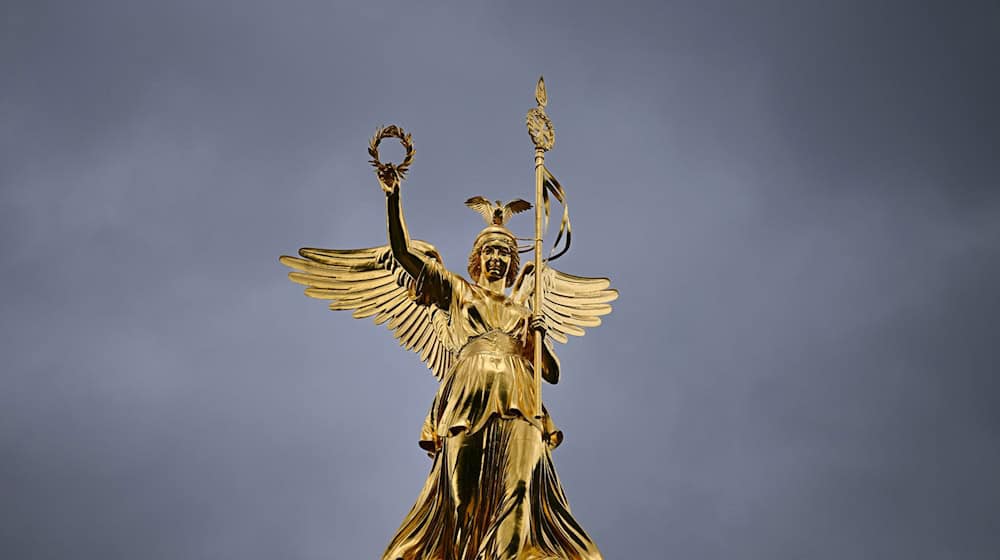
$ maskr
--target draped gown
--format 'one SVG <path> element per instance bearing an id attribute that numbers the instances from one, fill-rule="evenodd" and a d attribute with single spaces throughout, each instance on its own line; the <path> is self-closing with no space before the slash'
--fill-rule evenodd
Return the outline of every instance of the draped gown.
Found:
<path id="1" fill-rule="evenodd" d="M 383 555 L 383 560 L 601 560 L 598 549 L 572 515 L 552 462 L 551 452 L 563 439 L 544 409 L 537 411 L 530 353 L 529 309 L 500 294 L 467 282 L 434 261 L 428 261 L 413 285 L 411 295 L 418 304 L 438 306 L 448 319 L 437 326 L 437 334 L 458 356 L 443 378 L 422 429 L 420 444 L 433 458 L 433 464 L 422 491 Z"/>

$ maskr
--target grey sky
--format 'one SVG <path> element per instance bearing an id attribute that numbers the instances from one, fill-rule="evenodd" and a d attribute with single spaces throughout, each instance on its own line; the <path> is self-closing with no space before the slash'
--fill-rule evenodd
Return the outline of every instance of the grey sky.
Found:
<path id="1" fill-rule="evenodd" d="M 383 197 L 366 162 L 365 144 L 377 125 L 395 123 L 413 133 L 418 153 L 403 194 L 411 233 L 438 246 L 450 268 L 460 271 L 481 219 L 460 204 L 472 194 L 505 199 L 532 196 L 532 153 L 523 122 L 538 74 L 545 74 L 557 138 L 548 163 L 570 193 L 575 245 L 560 267 L 575 274 L 610 276 L 622 295 L 603 326 L 559 349 L 564 380 L 544 390 L 547 405 L 568 436 L 554 458 L 576 516 L 609 559 L 996 558 L 1000 548 L 1000 414 L 997 409 L 1000 317 L 1000 108 L 1000 9 L 991 3 L 779 2 L 488 2 L 254 2 L 12 2 L 0 9 L 0 458 L 0 557 L 15 559 L 377 559 L 417 494 L 430 464 L 415 442 L 436 383 L 416 357 L 397 348 L 384 328 L 329 312 L 288 281 L 276 258 L 304 246 L 351 248 L 385 243 Z M 512 225 L 527 235 L 531 219 L 515 218 Z"/>

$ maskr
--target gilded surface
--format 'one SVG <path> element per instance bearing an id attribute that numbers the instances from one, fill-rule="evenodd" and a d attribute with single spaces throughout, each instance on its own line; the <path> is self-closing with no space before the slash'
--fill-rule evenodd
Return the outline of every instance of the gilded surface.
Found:
<path id="1" fill-rule="evenodd" d="M 511 216 L 532 206 L 523 200 L 495 204 L 476 196 L 466 204 L 483 215 L 488 225 L 476 236 L 468 265 L 471 281 L 447 269 L 432 245 L 409 238 L 402 211 L 399 188 L 406 167 L 380 163 L 375 138 L 370 146 L 378 180 L 387 198 L 388 245 L 358 250 L 301 249 L 298 257 L 282 256 L 281 262 L 292 269 L 290 279 L 306 286 L 305 295 L 329 301 L 332 310 L 352 310 L 356 318 L 370 317 L 387 326 L 402 346 L 417 353 L 441 382 L 422 428 L 419 444 L 433 460 L 425 485 L 383 555 L 383 560 L 593 560 L 602 558 L 595 544 L 572 515 L 552 462 L 552 451 L 563 439 L 541 402 L 541 378 L 553 384 L 560 380 L 559 364 L 549 339 L 566 343 L 568 335 L 583 336 L 585 328 L 597 326 L 617 295 L 607 279 L 573 276 L 549 267 L 536 254 L 536 262 L 520 267 L 516 237 L 504 226 Z M 398 137 L 407 149 L 406 166 L 412 161 L 412 140 L 396 126 L 378 130 L 376 138 Z M 541 109 L 546 98 L 542 81 L 535 95 Z M 536 227 L 536 248 L 542 232 Z"/>

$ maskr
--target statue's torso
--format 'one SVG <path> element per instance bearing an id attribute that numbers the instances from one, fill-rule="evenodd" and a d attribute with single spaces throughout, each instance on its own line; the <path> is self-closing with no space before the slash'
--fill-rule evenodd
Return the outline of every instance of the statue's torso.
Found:
<path id="1" fill-rule="evenodd" d="M 456 349 L 460 350 L 473 339 L 494 332 L 504 333 L 522 345 L 527 329 L 527 322 L 530 316 L 530 309 L 515 302 L 506 296 L 465 282 L 461 289 L 456 290 L 456 300 L 451 307 L 449 327 L 453 332 L 453 339 L 456 344 Z"/>
<path id="2" fill-rule="evenodd" d="M 432 428 L 440 437 L 463 430 L 476 431 L 493 415 L 507 416 L 520 415 L 534 422 L 538 414 L 531 365 L 524 351 L 524 341 L 528 331 L 529 309 L 500 294 L 462 281 L 456 282 L 447 325 L 442 325 L 457 353 L 457 359 L 442 381 L 429 419 Z"/>

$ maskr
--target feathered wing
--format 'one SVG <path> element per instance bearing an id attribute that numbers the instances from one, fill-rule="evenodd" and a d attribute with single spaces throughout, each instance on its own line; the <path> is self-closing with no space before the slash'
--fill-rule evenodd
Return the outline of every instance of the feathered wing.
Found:
<path id="1" fill-rule="evenodd" d="M 505 223 L 512 215 L 531 209 L 533 205 L 522 199 L 516 199 L 507 203 L 503 208 L 503 217 L 502 221 Z"/>
<path id="2" fill-rule="evenodd" d="M 595 327 L 601 324 L 600 317 L 611 312 L 610 302 L 618 298 L 617 290 L 610 288 L 610 280 L 606 278 L 590 278 L 567 274 L 547 266 L 543 266 L 542 277 L 542 306 L 541 313 L 545 318 L 549 334 L 553 339 L 563 343 L 568 341 L 567 335 L 583 336 L 587 327 Z M 512 299 L 532 309 L 535 283 L 534 264 L 529 262 L 523 269 L 513 289 Z"/>
<path id="3" fill-rule="evenodd" d="M 329 309 L 334 310 L 352 310 L 355 318 L 373 317 L 376 324 L 385 324 L 402 346 L 417 353 L 438 379 L 442 378 L 453 362 L 453 352 L 444 345 L 437 326 L 447 319 L 444 312 L 437 307 L 419 305 L 411 299 L 408 292 L 413 280 L 392 255 L 391 248 L 387 245 L 373 248 L 349 250 L 303 248 L 299 250 L 300 257 L 282 256 L 280 262 L 294 271 L 288 274 L 292 281 L 306 286 L 305 294 L 312 298 L 330 300 Z M 426 260 L 431 259 L 441 262 L 441 257 L 433 246 L 423 241 L 413 240 L 410 247 Z"/>
<path id="4" fill-rule="evenodd" d="M 481 214 L 488 225 L 493 222 L 494 205 L 487 198 L 480 196 L 476 196 L 468 199 L 465 203 L 468 207 Z"/>

